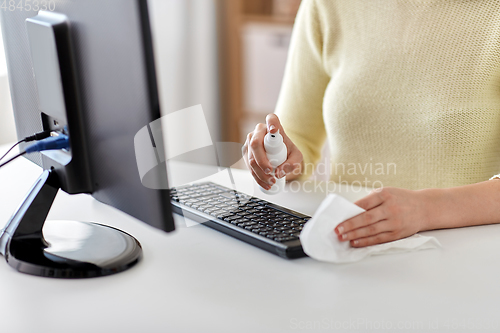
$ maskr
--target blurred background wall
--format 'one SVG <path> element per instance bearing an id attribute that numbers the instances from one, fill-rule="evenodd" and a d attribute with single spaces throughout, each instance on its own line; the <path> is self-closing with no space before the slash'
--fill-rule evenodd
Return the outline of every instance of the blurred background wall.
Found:
<path id="1" fill-rule="evenodd" d="M 149 0 L 150 17 L 155 49 L 155 56 L 161 106 L 163 115 L 195 105 L 201 104 L 214 141 L 220 141 L 221 137 L 220 118 L 218 50 L 217 13 L 217 0 Z"/>
<path id="2" fill-rule="evenodd" d="M 0 37 L 0 144 L 16 141 L 16 134 L 14 120 L 11 103 L 9 86 L 8 84 L 7 71 L 5 59 L 5 55 L 3 45 L 3 41 Z M 1 26 L 0 31 L 1 33 Z"/>
<path id="3" fill-rule="evenodd" d="M 273 112 L 277 101 L 286 62 L 293 25 L 301 0 L 219 0 L 218 20 L 220 31 L 220 52 L 219 57 L 222 61 L 221 76 L 221 108 L 223 129 L 222 134 L 226 141 L 239 142 L 244 142 L 247 133 L 254 129 L 255 125 L 259 122 L 265 122 L 265 115 Z"/>
<path id="4" fill-rule="evenodd" d="M 244 142 L 247 133 L 253 129 L 256 123 L 265 121 L 266 114 L 273 112 L 278 96 L 285 66 L 292 28 L 300 0 L 149 0 L 150 16 L 154 42 L 157 74 L 162 112 L 166 114 L 198 104 L 202 105 L 214 141 Z M 16 140 L 3 49 L 0 43 L 0 144 Z"/>

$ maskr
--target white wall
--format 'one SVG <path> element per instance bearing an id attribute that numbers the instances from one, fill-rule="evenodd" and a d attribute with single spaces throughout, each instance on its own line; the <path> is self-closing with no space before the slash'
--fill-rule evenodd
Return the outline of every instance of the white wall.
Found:
<path id="1" fill-rule="evenodd" d="M 16 133 L 13 114 L 10 95 L 9 86 L 7 76 L 7 71 L 5 59 L 5 55 L 3 45 L 3 41 L 0 37 L 0 144 L 3 144 L 15 141 L 16 139 Z M 0 28 L 0 34 L 1 32 L 1 26 Z"/>
<path id="2" fill-rule="evenodd" d="M 216 0 L 149 0 L 150 15 L 155 51 L 155 56 L 159 87 L 160 99 L 163 115 L 195 105 L 201 104 L 214 142 L 220 140 L 220 122 L 218 90 L 218 60 L 216 6 Z M 187 130 L 190 124 L 185 124 Z"/>

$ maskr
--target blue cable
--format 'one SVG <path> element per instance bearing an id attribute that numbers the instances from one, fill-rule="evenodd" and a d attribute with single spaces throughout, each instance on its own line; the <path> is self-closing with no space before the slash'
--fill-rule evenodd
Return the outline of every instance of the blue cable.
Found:
<path id="1" fill-rule="evenodd" d="M 64 134 L 60 134 L 57 136 L 49 137 L 45 139 L 39 141 L 27 147 L 25 150 L 26 153 L 37 152 L 48 150 L 69 149 L 69 137 Z"/>
<path id="2" fill-rule="evenodd" d="M 8 160 L 6 162 L 0 163 L 0 168 L 11 162 L 21 156 L 28 153 L 35 152 L 39 152 L 47 150 L 52 150 L 67 149 L 70 147 L 69 142 L 69 137 L 64 134 L 59 134 L 58 136 L 50 137 L 39 141 L 33 144 L 26 148 L 26 150 L 21 152 Z"/>

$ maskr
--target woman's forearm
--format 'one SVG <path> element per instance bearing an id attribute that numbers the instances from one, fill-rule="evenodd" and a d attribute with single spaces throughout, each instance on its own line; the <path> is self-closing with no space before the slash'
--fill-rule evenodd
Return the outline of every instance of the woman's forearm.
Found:
<path id="1" fill-rule="evenodd" d="M 428 189 L 422 190 L 429 199 L 428 217 L 422 226 L 421 230 L 426 230 L 461 227 L 477 225 L 499 223 L 500 221 L 500 180 L 496 179 L 470 185 L 444 189 Z"/>
<path id="2" fill-rule="evenodd" d="M 365 197 L 354 203 L 367 211 L 339 224 L 335 230 L 340 242 L 349 241 L 352 247 L 363 247 L 392 241 L 410 236 L 420 231 L 436 229 L 451 228 L 496 223 L 500 223 L 500 180 L 492 180 L 481 183 L 446 189 L 427 189 L 414 191 L 405 189 L 388 187 L 375 190 Z"/>

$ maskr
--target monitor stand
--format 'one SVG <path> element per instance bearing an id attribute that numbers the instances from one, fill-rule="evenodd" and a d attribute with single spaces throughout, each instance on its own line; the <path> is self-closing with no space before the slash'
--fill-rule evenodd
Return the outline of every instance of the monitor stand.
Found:
<path id="1" fill-rule="evenodd" d="M 55 172 L 49 171 L 44 171 L 0 234 L 0 254 L 4 255 L 8 264 L 20 272 L 39 276 L 59 278 L 86 278 L 109 275 L 123 271 L 135 265 L 142 258 L 142 250 L 139 242 L 132 236 L 114 228 L 94 223 L 70 221 L 45 221 L 60 186 Z"/>

